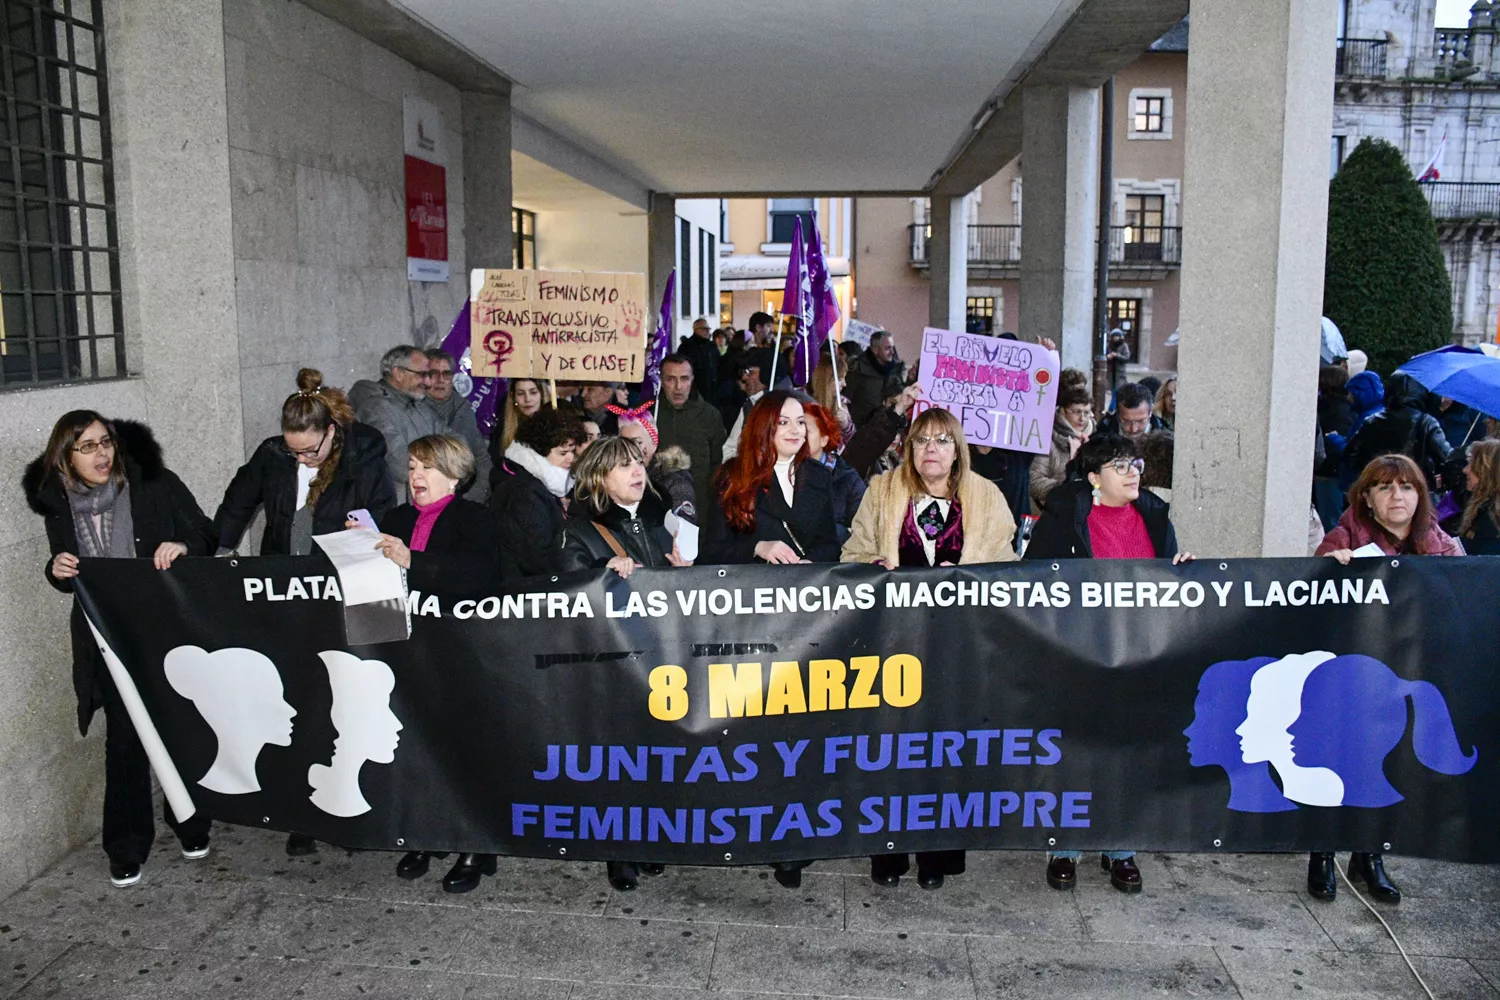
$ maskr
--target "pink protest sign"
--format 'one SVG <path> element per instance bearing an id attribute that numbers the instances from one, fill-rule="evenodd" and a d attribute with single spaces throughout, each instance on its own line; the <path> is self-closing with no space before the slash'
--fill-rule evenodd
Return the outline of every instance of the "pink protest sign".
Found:
<path id="1" fill-rule="evenodd" d="M 923 331 L 919 382 L 924 398 L 916 404 L 919 411 L 932 405 L 952 412 L 962 424 L 968 443 L 1044 455 L 1050 449 L 1059 367 L 1059 355 L 1036 344 L 929 328 Z"/>

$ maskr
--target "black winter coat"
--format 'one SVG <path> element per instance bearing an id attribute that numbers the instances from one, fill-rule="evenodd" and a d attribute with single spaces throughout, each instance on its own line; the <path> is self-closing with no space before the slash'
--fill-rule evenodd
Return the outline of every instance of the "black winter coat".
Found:
<path id="1" fill-rule="evenodd" d="M 247 463 L 238 470 L 226 490 L 214 519 L 219 548 L 237 547 L 258 506 L 264 506 L 267 525 L 261 542 L 260 555 L 289 555 L 297 489 L 297 462 L 287 449 L 281 434 L 263 440 Z M 344 433 L 345 441 L 334 476 L 314 507 L 312 532 L 316 535 L 342 531 L 349 511 L 366 508 L 377 523 L 396 506 L 396 496 L 386 471 L 386 446 L 384 436 L 368 425 L 354 422 Z"/>
<path id="2" fill-rule="evenodd" d="M 1058 485 L 1049 496 L 1046 509 L 1036 522 L 1023 558 L 1038 559 L 1093 558 L 1087 521 L 1092 504 L 1092 489 L 1086 481 L 1069 479 Z M 1169 505 L 1144 487 L 1133 504 L 1142 517 L 1156 553 L 1156 558 L 1167 559 L 1176 557 L 1178 546 L 1175 530 L 1169 518 Z"/>
<path id="3" fill-rule="evenodd" d="M 853 522 L 867 488 L 866 482 L 842 456 L 834 456 L 834 464 L 831 469 L 831 498 L 835 522 L 837 542 L 841 545 L 847 540 L 851 532 Z"/>
<path id="4" fill-rule="evenodd" d="M 499 533 L 501 579 L 506 581 L 555 573 L 556 552 L 564 519 L 564 510 L 559 499 L 551 494 L 541 480 L 515 462 L 502 458 L 491 472 L 491 493 L 487 503 L 494 516 Z"/>
<path id="5" fill-rule="evenodd" d="M 114 421 L 114 435 L 125 470 L 138 558 L 151 558 L 162 543 L 172 541 L 186 545 L 189 556 L 208 556 L 214 551 L 215 535 L 213 526 L 183 482 L 164 465 L 160 448 L 148 426 L 130 421 Z M 28 464 L 21 483 L 30 509 L 43 516 L 51 555 L 66 552 L 78 555 L 79 547 L 70 507 L 58 475 L 43 475 L 43 456 Z M 70 623 L 73 652 L 73 675 L 80 733 L 85 735 L 94 712 L 102 706 L 107 668 L 80 607 L 75 600 Z M 51 587 L 68 594 L 73 591 L 72 579 L 62 580 L 52 577 L 50 556 L 43 573 Z"/>
<path id="6" fill-rule="evenodd" d="M 491 510 L 482 504 L 456 496 L 439 515 L 434 523 L 423 551 L 413 551 L 407 577 L 410 590 L 465 596 L 488 594 L 498 585 L 500 574 L 500 532 Z M 395 507 L 379 520 L 380 530 L 410 544 L 418 515 L 416 507 L 408 503 Z"/>
<path id="7" fill-rule="evenodd" d="M 1412 406 L 1403 405 L 1396 408 L 1389 408 L 1365 421 L 1350 440 L 1344 452 L 1343 461 L 1352 478 L 1356 478 L 1367 464 L 1375 458 L 1388 454 L 1400 453 L 1412 458 L 1427 478 L 1429 488 L 1436 488 L 1436 474 L 1441 471 L 1452 450 L 1436 418 Z"/>
<path id="8" fill-rule="evenodd" d="M 727 524 L 717 489 L 707 512 L 697 565 L 740 564 L 756 562 L 754 548 L 760 541 L 782 541 L 811 562 L 838 562 L 840 550 L 835 524 L 832 499 L 832 474 L 826 466 L 814 461 L 805 461 L 796 468 L 792 507 L 787 506 L 779 485 L 773 482 L 760 490 L 756 500 L 756 521 L 754 530 L 747 533 L 736 532 Z"/>
<path id="9" fill-rule="evenodd" d="M 612 503 L 604 513 L 596 516 L 583 514 L 584 505 L 574 502 L 580 513 L 567 519 L 563 527 L 558 571 L 564 573 L 603 568 L 616 555 L 595 526 L 597 522 L 609 531 L 628 556 L 643 567 L 654 568 L 669 566 L 667 556 L 672 550 L 674 540 L 664 526 L 665 506 L 651 490 L 646 490 L 634 518 L 624 509 Z"/>

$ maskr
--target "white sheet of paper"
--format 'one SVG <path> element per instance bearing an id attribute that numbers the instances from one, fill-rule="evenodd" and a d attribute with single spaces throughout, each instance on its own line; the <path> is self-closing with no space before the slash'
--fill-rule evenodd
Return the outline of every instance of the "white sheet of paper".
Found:
<path id="1" fill-rule="evenodd" d="M 375 549 L 380 534 L 367 529 L 349 529 L 312 537 L 335 566 L 346 605 L 356 605 L 385 600 L 405 599 L 406 591 L 401 568 Z"/>
<path id="2" fill-rule="evenodd" d="M 696 561 L 698 550 L 699 529 L 697 525 L 692 524 L 680 518 L 674 513 L 669 511 L 664 517 L 664 526 L 676 539 L 679 555 L 685 560 L 692 562 Z"/>
<path id="3" fill-rule="evenodd" d="M 1372 542 L 1352 551 L 1352 556 L 1360 558 L 1369 557 L 1382 557 L 1387 554 L 1377 544 Z"/>

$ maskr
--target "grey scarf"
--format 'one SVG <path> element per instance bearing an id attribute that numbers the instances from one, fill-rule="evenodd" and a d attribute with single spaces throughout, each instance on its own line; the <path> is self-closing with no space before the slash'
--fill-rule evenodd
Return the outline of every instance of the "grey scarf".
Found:
<path id="1" fill-rule="evenodd" d="M 80 484 L 66 490 L 80 550 L 77 555 L 84 557 L 135 558 L 134 530 L 128 483 L 118 488 L 112 478 L 103 484 L 93 487 Z"/>

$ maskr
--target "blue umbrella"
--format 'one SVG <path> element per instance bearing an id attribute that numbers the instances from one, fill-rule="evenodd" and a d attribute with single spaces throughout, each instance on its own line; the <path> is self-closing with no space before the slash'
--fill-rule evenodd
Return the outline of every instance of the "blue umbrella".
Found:
<path id="1" fill-rule="evenodd" d="M 1490 416 L 1500 415 L 1500 358 L 1491 357 L 1478 350 L 1451 345 L 1416 356 L 1397 369 L 1397 373 L 1409 375 L 1425 388 L 1438 395 L 1452 399 Z"/>

